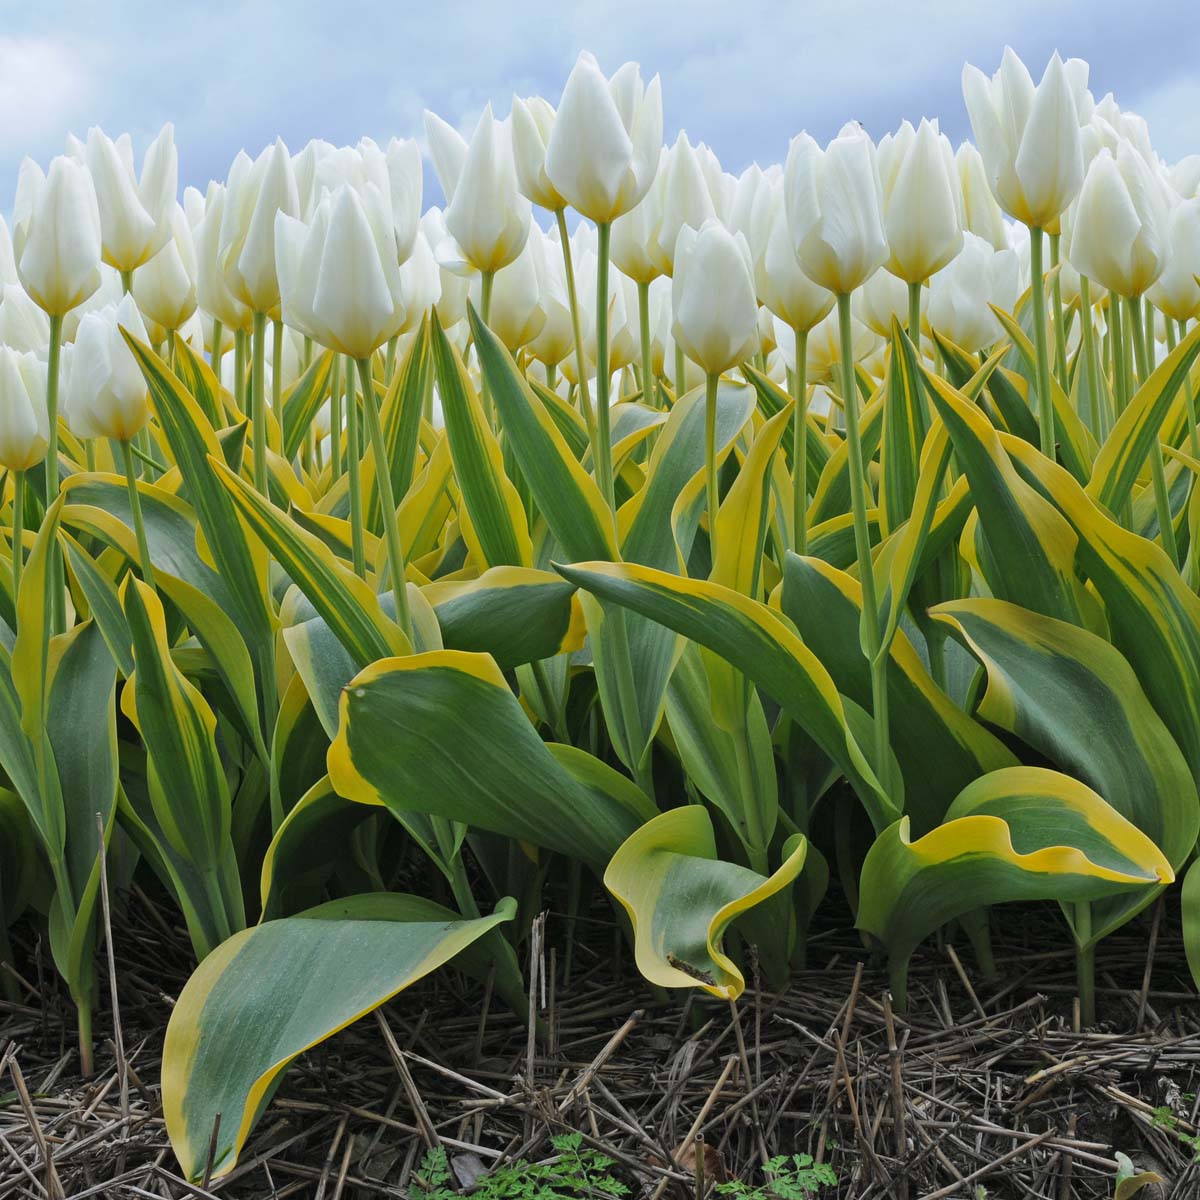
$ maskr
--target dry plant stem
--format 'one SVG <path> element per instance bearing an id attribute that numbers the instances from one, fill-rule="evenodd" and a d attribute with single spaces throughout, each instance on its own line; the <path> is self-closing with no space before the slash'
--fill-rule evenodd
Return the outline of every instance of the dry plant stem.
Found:
<path id="1" fill-rule="evenodd" d="M 1043 454 L 1052 461 L 1055 457 L 1056 443 L 1055 421 L 1046 325 L 1046 311 L 1043 264 L 1043 229 L 1030 225 L 1031 299 L 1034 333 L 1040 437 L 1040 447 Z"/>
<path id="2" fill-rule="evenodd" d="M 370 360 L 364 358 L 357 362 L 364 399 L 363 410 L 373 455 L 376 492 L 379 498 L 389 566 L 390 579 L 396 605 L 397 621 L 411 644 L 413 637 L 406 587 L 406 565 L 397 516 L 389 464 L 381 423 L 379 404 L 372 381 Z"/>

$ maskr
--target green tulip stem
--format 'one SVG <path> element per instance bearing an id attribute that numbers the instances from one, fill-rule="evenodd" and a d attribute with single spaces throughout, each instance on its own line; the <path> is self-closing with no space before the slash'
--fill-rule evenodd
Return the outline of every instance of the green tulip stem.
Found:
<path id="1" fill-rule="evenodd" d="M 58 423 L 58 403 L 63 321 L 62 315 L 50 315 L 49 320 L 49 334 L 47 366 L 46 402 L 49 437 L 45 465 L 45 501 L 47 509 L 56 500 L 59 492 L 58 457 L 59 436 Z"/>
<path id="2" fill-rule="evenodd" d="M 49 438 L 45 462 L 45 503 L 47 509 L 57 500 L 59 493 L 59 383 L 63 325 L 63 315 L 49 315 L 46 399 Z M 56 552 L 52 557 L 50 572 L 52 630 L 56 633 L 62 632 L 66 626 L 63 565 L 61 555 Z"/>
<path id="3" fill-rule="evenodd" d="M 221 370 L 221 344 L 223 339 L 224 327 L 220 320 L 214 318 L 212 329 L 212 336 L 210 356 L 210 365 L 219 383 Z"/>
<path id="4" fill-rule="evenodd" d="M 1096 1019 L 1094 978 L 1095 972 L 1092 916 L 1091 901 L 1083 901 L 1075 905 L 1074 933 L 1076 941 L 1077 982 L 1081 1024 L 1085 1028 L 1094 1025 Z"/>
<path id="5" fill-rule="evenodd" d="M 234 339 L 235 365 L 233 387 L 233 395 L 238 406 L 244 413 L 246 408 L 246 399 L 244 394 L 246 374 L 246 334 L 244 330 L 236 330 Z"/>
<path id="6" fill-rule="evenodd" d="M 564 208 L 555 211 L 556 222 L 563 259 L 569 306 L 571 314 L 573 337 L 580 403 L 591 443 L 595 445 L 595 417 L 591 402 L 585 353 L 570 242 L 567 229 Z"/>
<path id="7" fill-rule="evenodd" d="M 649 282 L 639 281 L 637 285 L 638 292 L 639 326 L 641 349 L 642 402 L 656 408 L 658 404 L 652 365 L 652 349 L 650 325 L 649 292 Z"/>
<path id="8" fill-rule="evenodd" d="M 265 499 L 269 497 L 266 450 L 267 444 L 265 402 L 265 369 L 266 313 L 255 312 L 253 316 L 252 372 L 251 385 L 251 417 L 253 432 L 253 475 L 255 488 Z"/>
<path id="9" fill-rule="evenodd" d="M 1149 458 L 1156 510 L 1163 547 L 1174 564 L 1178 566 L 1179 561 L 1168 488 L 1166 481 L 1158 430 L 1156 430 L 1154 442 L 1149 451 Z M 1129 322 L 1137 363 L 1138 377 L 1144 383 L 1149 376 L 1151 369 L 1147 340 L 1153 336 L 1152 325 L 1152 309 L 1146 305 L 1147 323 L 1143 324 L 1143 305 L 1140 297 L 1128 297 L 1126 301 Z"/>
<path id="10" fill-rule="evenodd" d="M 676 342 L 674 349 L 675 373 L 675 396 L 676 402 L 682 396 L 685 388 L 686 360 L 682 347 Z"/>
<path id="11" fill-rule="evenodd" d="M 1196 406 L 1196 399 L 1190 371 L 1184 379 L 1184 391 L 1188 414 L 1189 432 L 1189 446 L 1194 457 L 1200 457 L 1200 431 L 1197 427 L 1198 422 Z M 1177 343 L 1172 320 L 1164 314 L 1168 352 L 1174 349 Z M 1178 323 L 1179 337 L 1182 338 L 1186 333 L 1186 322 L 1181 319 Z"/>
<path id="12" fill-rule="evenodd" d="M 1064 392 L 1069 392 L 1068 363 L 1066 345 L 1066 334 L 1061 284 L 1061 272 L 1056 272 L 1051 287 L 1051 298 L 1055 340 L 1055 365 L 1057 379 Z M 1060 234 L 1049 234 L 1049 240 L 1051 269 L 1058 267 L 1060 262 Z"/>
<path id="13" fill-rule="evenodd" d="M 711 562 L 715 565 L 717 558 L 717 530 L 719 510 L 716 457 L 716 424 L 719 372 L 708 372 L 706 379 L 705 412 L 705 453 L 708 524 Z"/>
<path id="14" fill-rule="evenodd" d="M 379 499 L 389 565 L 390 579 L 396 605 L 397 620 L 411 644 L 413 638 L 406 586 L 406 565 L 397 516 L 389 463 L 382 428 L 379 406 L 371 376 L 370 359 L 358 359 L 358 368 L 364 400 L 363 407 L 373 458 L 375 486 Z"/>
<path id="15" fill-rule="evenodd" d="M 919 281 L 915 283 L 909 282 L 908 287 L 908 317 L 907 332 L 919 358 L 921 346 L 920 335 L 920 319 L 922 292 L 922 285 Z"/>
<path id="16" fill-rule="evenodd" d="M 16 608 L 20 585 L 23 561 L 25 482 L 25 472 L 17 470 L 13 472 L 12 547 L 12 580 L 14 609 Z"/>
<path id="17" fill-rule="evenodd" d="M 284 327 L 281 320 L 273 320 L 272 325 L 273 332 L 272 395 L 272 409 L 281 432 L 283 427 L 282 392 L 282 381 L 283 341 Z"/>
<path id="18" fill-rule="evenodd" d="M 555 391 L 557 387 L 558 368 L 556 364 L 545 364 L 546 387 L 551 391 Z"/>
<path id="19" fill-rule="evenodd" d="M 389 386 L 394 374 L 399 334 L 394 334 L 387 340 L 385 353 L 384 374 L 384 384 Z"/>
<path id="20" fill-rule="evenodd" d="M 890 793 L 890 746 L 887 687 L 887 654 L 881 654 L 880 623 L 867 513 L 867 479 L 859 428 L 857 387 L 855 381 L 850 294 L 838 294 L 837 303 L 841 350 L 842 395 L 846 429 L 847 453 L 855 544 L 863 597 L 862 646 L 871 668 L 872 708 L 875 739 L 874 767 L 880 784 Z"/>
<path id="21" fill-rule="evenodd" d="M 609 354 L 608 302 L 609 280 L 609 255 L 611 223 L 602 222 L 597 225 L 598 240 L 597 247 L 596 352 L 596 437 L 592 444 L 594 469 L 602 495 L 615 512 L 615 498 L 610 436 L 610 422 L 609 397 L 611 381 Z"/>
<path id="22" fill-rule="evenodd" d="M 130 293 L 132 288 L 133 270 L 122 270 L 119 272 L 122 291 L 122 295 Z"/>
<path id="23" fill-rule="evenodd" d="M 1046 325 L 1046 309 L 1043 264 L 1043 230 L 1039 227 L 1030 226 L 1031 289 L 1030 293 L 1033 315 L 1041 451 L 1049 459 L 1054 460 L 1056 448 L 1055 421 Z"/>
<path id="24" fill-rule="evenodd" d="M 481 299 L 480 314 L 484 325 L 490 327 L 490 314 L 495 272 L 491 271 L 482 271 L 481 276 Z M 480 397 L 486 418 L 490 427 L 495 429 L 497 422 L 496 415 L 494 411 L 486 377 L 481 368 L 480 375 Z"/>
<path id="25" fill-rule="evenodd" d="M 1080 310 L 1082 325 L 1081 331 L 1084 351 L 1084 360 L 1089 388 L 1089 415 L 1092 431 L 1102 443 L 1110 430 L 1110 410 L 1104 403 L 1100 383 L 1090 291 L 1090 279 L 1080 275 Z"/>
<path id="26" fill-rule="evenodd" d="M 358 431 L 358 407 L 355 395 L 354 372 L 351 359 L 347 356 L 345 364 L 344 377 L 346 392 L 346 424 L 347 438 L 346 463 L 348 478 L 353 570 L 361 578 L 365 578 L 366 570 L 363 525 L 363 509 L 361 479 L 361 460 Z"/>
<path id="27" fill-rule="evenodd" d="M 342 425 L 341 373 L 342 360 L 340 355 L 334 354 L 331 369 L 330 406 L 331 447 L 330 452 L 332 480 L 336 482 L 340 477 L 342 469 L 341 441 Z"/>
<path id="28" fill-rule="evenodd" d="M 790 378 L 794 403 L 793 422 L 793 535 L 795 552 L 802 555 L 807 553 L 807 454 L 808 438 L 807 415 L 808 398 L 807 377 L 807 331 L 798 327 L 794 328 L 795 349 L 795 368 Z"/>
<path id="29" fill-rule="evenodd" d="M 155 586 L 154 574 L 148 544 L 140 498 L 137 488 L 135 467 L 133 455 L 129 441 L 122 439 L 117 441 L 125 475 L 142 576 L 145 583 L 151 587 Z"/>

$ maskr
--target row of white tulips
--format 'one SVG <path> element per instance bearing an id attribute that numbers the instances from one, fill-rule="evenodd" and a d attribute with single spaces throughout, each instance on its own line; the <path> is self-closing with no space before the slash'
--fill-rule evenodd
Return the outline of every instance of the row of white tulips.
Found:
<path id="1" fill-rule="evenodd" d="M 935 120 L 907 123 L 875 145 L 862 127 L 850 123 L 823 149 L 805 132 L 793 139 L 785 163 L 728 174 L 710 149 L 680 136 L 664 148 L 659 80 L 644 84 L 634 63 L 606 79 L 592 55 L 581 54 L 555 110 L 544 98 L 516 99 L 505 121 L 486 108 L 468 141 L 433 113 L 425 114 L 428 150 L 447 204 L 423 211 L 422 156 L 414 140 L 336 148 L 315 140 L 294 156 L 280 140 L 253 159 L 239 151 L 224 182 L 178 194 L 176 148 L 168 125 L 148 148 L 138 175 L 128 135 L 114 141 L 95 128 L 43 170 L 28 158 L 21 166 L 11 228 L 0 224 L 0 466 L 21 473 L 45 458 L 61 414 L 77 437 L 131 440 L 149 419 L 145 387 L 117 327 L 158 345 L 177 333 L 212 356 L 232 390 L 257 363 L 250 412 L 297 376 L 315 343 L 360 361 L 415 329 L 431 309 L 465 350 L 469 298 L 509 348 L 540 364 L 549 383 L 575 390 L 594 435 L 604 437 L 613 376 L 627 368 L 686 387 L 756 357 L 779 380 L 835 384 L 844 345 L 857 360 L 880 354 L 894 318 L 978 352 L 1002 336 L 990 305 L 1010 312 L 1031 279 L 1058 262 L 1053 302 L 1087 312 L 1070 336 L 1097 338 L 1107 322 L 1106 294 L 1153 305 L 1158 337 L 1166 341 L 1200 313 L 1200 155 L 1170 166 L 1155 155 L 1143 120 L 1089 94 L 1087 64 L 1053 56 L 1039 85 L 1010 50 L 993 78 L 966 66 L 962 86 L 976 141 L 953 149 Z M 1032 293 L 1040 370 L 1049 371 L 1043 289 Z M 533 217 L 534 206 L 551 215 L 545 230 Z M 570 210 L 585 218 L 568 237 Z"/>

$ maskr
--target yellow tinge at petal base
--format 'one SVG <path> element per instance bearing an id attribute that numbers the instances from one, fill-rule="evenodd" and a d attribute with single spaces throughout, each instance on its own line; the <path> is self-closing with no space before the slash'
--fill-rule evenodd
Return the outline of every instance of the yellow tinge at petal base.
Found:
<path id="1" fill-rule="evenodd" d="M 603 882 L 628 912 L 635 933 L 635 959 L 640 972 L 652 983 L 666 987 L 700 987 L 718 998 L 737 999 L 746 983 L 736 964 L 722 951 L 722 936 L 732 921 L 787 887 L 796 879 L 805 861 L 808 843 L 801 835 L 788 840 L 784 862 L 769 878 L 718 857 L 711 819 L 702 806 L 688 806 L 668 811 L 649 821 L 624 841 L 608 865 Z"/>

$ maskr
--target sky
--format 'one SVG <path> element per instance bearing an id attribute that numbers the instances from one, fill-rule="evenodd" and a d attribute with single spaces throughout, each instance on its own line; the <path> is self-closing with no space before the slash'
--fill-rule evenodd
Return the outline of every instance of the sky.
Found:
<path id="1" fill-rule="evenodd" d="M 438 0 L 434 3 L 297 0 L 116 0 L 0 1 L 0 212 L 10 212 L 17 170 L 25 153 L 44 163 L 63 148 L 66 135 L 99 123 L 111 136 L 128 130 L 139 155 L 163 122 L 174 122 L 182 186 L 223 178 L 240 147 L 254 154 L 280 134 L 294 152 L 313 136 L 346 145 L 361 138 L 422 137 L 422 110 L 428 108 L 467 130 L 489 100 L 499 115 L 507 114 L 513 93 L 544 95 L 554 103 L 579 50 L 590 49 L 608 74 L 629 59 L 640 62 L 644 78 L 661 74 L 668 141 L 681 129 L 712 146 L 728 171 L 784 160 L 790 138 L 804 128 L 823 143 L 850 117 L 861 121 L 876 139 L 906 119 L 935 116 L 955 143 L 970 133 L 959 85 L 965 60 L 993 72 L 1007 43 L 1023 57 L 1037 79 L 1052 51 L 1089 60 L 1094 95 L 1113 91 L 1121 105 L 1146 117 L 1156 149 L 1170 161 L 1200 150 L 1200 4 L 1187 0 L 618 0 L 535 0 Z M 426 202 L 440 199 L 435 175 L 426 165 Z"/>

